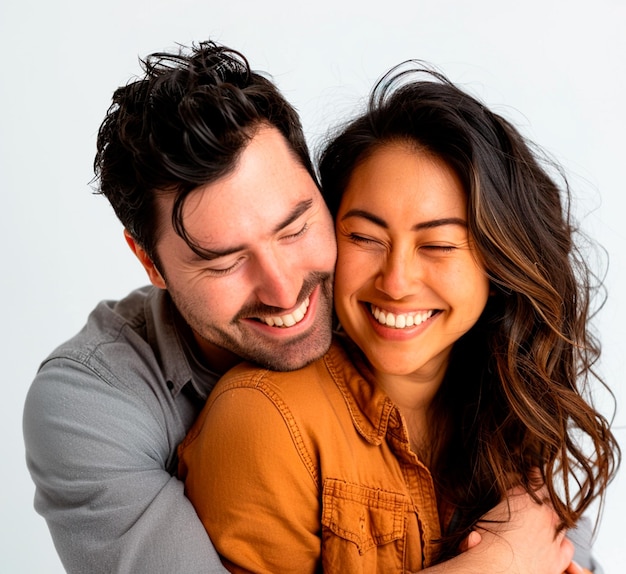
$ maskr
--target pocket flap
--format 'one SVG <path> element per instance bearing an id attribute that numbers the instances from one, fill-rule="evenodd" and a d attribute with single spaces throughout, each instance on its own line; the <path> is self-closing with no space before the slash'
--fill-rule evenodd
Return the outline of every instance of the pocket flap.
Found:
<path id="1" fill-rule="evenodd" d="M 371 548 L 404 537 L 404 514 L 408 503 L 405 494 L 367 487 L 334 479 L 325 479 L 323 489 L 322 524 L 340 537 L 355 543 L 361 555 Z"/>

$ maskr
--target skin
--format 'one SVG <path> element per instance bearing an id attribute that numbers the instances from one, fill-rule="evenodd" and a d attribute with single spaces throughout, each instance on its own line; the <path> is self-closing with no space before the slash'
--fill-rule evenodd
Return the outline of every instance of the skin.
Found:
<path id="1" fill-rule="evenodd" d="M 443 378 L 453 344 L 477 322 L 489 297 L 489 280 L 469 237 L 466 222 L 467 214 L 466 195 L 456 173 L 437 157 L 404 143 L 395 143 L 379 148 L 355 168 L 342 199 L 337 219 L 338 262 L 335 285 L 335 305 L 342 327 L 363 352 L 371 367 L 373 380 L 394 400 L 407 420 L 412 436 L 427 437 L 427 409 Z"/>
<path id="2" fill-rule="evenodd" d="M 156 249 L 159 262 L 158 268 L 141 247 L 126 233 L 127 242 L 144 267 L 153 285 L 168 290 L 179 311 L 192 330 L 199 347 L 212 364 L 223 371 L 244 359 L 278 370 L 297 369 L 320 357 L 328 348 L 331 336 L 332 280 L 336 251 L 332 219 L 314 181 L 297 159 L 278 130 L 265 126 L 260 128 L 242 153 L 234 170 L 223 178 L 194 190 L 186 201 L 183 218 L 188 233 L 206 254 L 203 258 L 194 253 L 171 225 L 173 195 L 161 195 L 158 201 L 161 230 Z"/>
<path id="3" fill-rule="evenodd" d="M 532 500 L 529 495 L 520 491 L 510 493 L 507 501 L 502 502 L 486 515 L 485 519 L 500 522 L 487 522 L 474 539 L 469 541 L 468 550 L 460 556 L 439 565 L 426 569 L 424 573 L 439 574 L 502 572 L 513 574 L 561 574 L 584 574 L 588 572 L 572 561 L 574 549 L 570 541 L 566 539 L 563 532 L 555 536 L 555 531 L 558 520 L 552 509 L 546 504 L 539 505 Z"/>
<path id="4" fill-rule="evenodd" d="M 466 194 L 457 175 L 442 159 L 411 144 L 396 142 L 378 148 L 354 169 L 343 196 L 336 221 L 338 256 L 335 281 L 335 308 L 343 328 L 363 352 L 371 370 L 369 377 L 374 384 L 380 385 L 398 406 L 407 422 L 414 450 L 427 458 L 429 439 L 428 408 L 442 381 L 453 344 L 477 322 L 489 298 L 490 287 L 486 271 L 468 233 Z M 562 533 L 555 537 L 556 515 L 549 506 L 536 504 L 526 493 L 514 492 L 484 518 L 500 522 L 488 522 L 468 538 L 460 556 L 431 568 L 426 572 L 487 572 L 578 573 L 583 571 L 572 562 L 573 546 Z"/>
<path id="5" fill-rule="evenodd" d="M 322 355 L 330 344 L 333 270 L 337 253 L 332 220 L 314 182 L 292 153 L 283 137 L 274 128 L 261 128 L 244 151 L 234 171 L 220 180 L 198 188 L 189 197 L 182 216 L 190 236 L 208 253 L 206 259 L 197 256 L 175 232 L 171 224 L 172 196 L 164 195 L 159 200 L 161 233 L 157 245 L 159 268 L 126 231 L 125 238 L 155 286 L 169 291 L 174 302 L 194 334 L 198 346 L 216 370 L 225 371 L 243 358 L 280 370 L 297 369 Z M 428 570 L 432 572 L 485 572 L 485 566 L 510 562 L 511 546 L 504 552 L 492 546 L 493 532 L 484 532 L 468 540 L 466 552 L 454 560 Z M 537 554 L 554 563 L 568 564 L 574 549 L 546 542 L 552 538 L 543 533 L 523 542 L 544 552 Z M 538 525 L 553 526 L 551 514 L 545 509 L 519 512 L 520 528 L 501 535 L 504 541 L 520 533 L 539 533 Z M 295 314 L 296 325 L 284 328 L 274 324 L 281 321 L 291 323 L 288 316 Z M 547 569 L 546 562 L 532 574 L 561 572 L 557 569 Z M 300 320 L 297 309 L 306 311 Z M 518 572 L 532 571 L 520 568 Z"/>

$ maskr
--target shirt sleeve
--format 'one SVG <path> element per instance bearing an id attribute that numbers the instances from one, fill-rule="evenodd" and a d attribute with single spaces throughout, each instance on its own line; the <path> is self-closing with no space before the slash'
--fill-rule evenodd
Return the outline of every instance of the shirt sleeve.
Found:
<path id="1" fill-rule="evenodd" d="M 168 452 L 176 447 L 168 439 L 158 402 L 105 382 L 87 367 L 70 359 L 54 359 L 43 366 L 32 385 L 26 400 L 23 423 L 27 463 L 36 486 L 35 508 L 46 520 L 66 572 L 153 574 L 157 573 L 198 574 L 225 572 L 193 508 L 185 496 L 182 483 L 166 470 Z"/>
<path id="2" fill-rule="evenodd" d="M 181 477 L 185 479 L 186 491 L 230 572 L 304 574 L 319 571 L 321 549 L 318 488 L 309 462 L 315 459 L 304 450 L 297 425 L 287 407 L 278 398 L 269 396 L 257 388 L 229 387 L 220 391 L 216 389 L 194 427 L 179 449 Z"/>

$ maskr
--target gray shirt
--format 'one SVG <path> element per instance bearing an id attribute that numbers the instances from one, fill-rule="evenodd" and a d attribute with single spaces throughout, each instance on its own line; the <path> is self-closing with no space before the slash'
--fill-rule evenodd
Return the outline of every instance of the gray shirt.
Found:
<path id="1" fill-rule="evenodd" d="M 23 415 L 27 463 L 36 487 L 35 508 L 46 520 L 64 566 L 69 573 L 192 573 L 225 572 L 197 515 L 184 494 L 183 484 L 175 477 L 177 445 L 182 441 L 218 377 L 195 361 L 185 342 L 185 328 L 165 291 L 146 286 L 118 302 L 100 302 L 80 333 L 57 349 L 43 362 L 28 394 Z"/>
<path id="2" fill-rule="evenodd" d="M 204 528 L 184 493 L 183 485 L 176 477 L 176 449 L 192 424 L 218 377 L 196 360 L 188 342 L 193 339 L 165 291 L 144 286 L 122 300 L 101 302 L 91 314 L 83 330 L 54 351 L 42 364 L 28 394 L 23 417 L 27 464 L 36 486 L 35 508 L 46 520 L 64 566 L 69 573 L 195 574 L 225 572 Z M 570 535 L 577 548 L 576 560 L 591 570 L 594 565 L 589 552 L 590 531 L 588 522 Z"/>

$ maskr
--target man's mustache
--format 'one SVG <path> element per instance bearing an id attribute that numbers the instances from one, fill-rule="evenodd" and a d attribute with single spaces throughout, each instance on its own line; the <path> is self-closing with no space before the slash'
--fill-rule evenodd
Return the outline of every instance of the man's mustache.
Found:
<path id="1" fill-rule="evenodd" d="M 304 281 L 295 305 L 296 308 L 304 302 L 311 294 L 318 285 L 322 285 L 322 290 L 332 296 L 332 280 L 333 276 L 331 273 L 313 272 Z M 242 307 L 232 321 L 234 323 L 242 319 L 254 317 L 263 317 L 271 315 L 280 315 L 288 311 L 284 308 L 269 306 L 256 302 Z"/>

